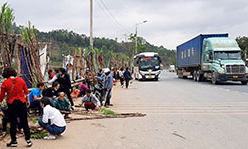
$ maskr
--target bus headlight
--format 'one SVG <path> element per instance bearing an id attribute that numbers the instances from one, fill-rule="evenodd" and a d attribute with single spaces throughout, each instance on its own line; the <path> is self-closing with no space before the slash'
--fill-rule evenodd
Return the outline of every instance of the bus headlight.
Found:
<path id="1" fill-rule="evenodd" d="M 225 72 L 224 73 L 223 69 L 218 69 L 218 73 L 220 74 L 224 74 Z"/>

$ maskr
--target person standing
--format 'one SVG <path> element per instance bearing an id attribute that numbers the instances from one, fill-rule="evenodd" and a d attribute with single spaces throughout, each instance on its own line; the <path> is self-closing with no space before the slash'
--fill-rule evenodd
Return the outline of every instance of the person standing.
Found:
<path id="1" fill-rule="evenodd" d="M 114 105 L 110 104 L 111 94 L 113 86 L 113 76 L 111 74 L 109 69 L 108 68 L 105 70 L 105 74 L 106 76 L 104 82 L 104 88 L 106 92 L 105 97 L 105 102 L 104 106 L 106 107 L 108 106 L 112 106 Z"/>
<path id="2" fill-rule="evenodd" d="M 122 89 L 124 85 L 124 75 L 123 68 L 121 68 L 119 72 L 119 77 L 121 85 Z"/>
<path id="3" fill-rule="evenodd" d="M 45 81 L 42 83 L 47 83 L 51 84 L 55 82 L 57 79 L 59 75 L 59 70 L 60 69 L 56 68 L 55 67 L 54 72 L 52 79 L 50 79 L 49 81 Z"/>
<path id="4" fill-rule="evenodd" d="M 10 114 L 9 115 L 11 125 L 10 126 L 10 133 L 11 139 L 10 143 L 7 143 L 7 147 L 17 147 L 16 131 L 17 123 L 18 123 L 17 118 L 19 117 L 22 128 L 23 127 L 25 135 L 25 139 L 28 146 L 28 147 L 32 147 L 32 143 L 30 139 L 30 132 L 27 117 L 27 108 L 30 104 L 29 99 L 28 93 L 29 94 L 27 86 L 25 82 L 21 77 L 17 77 L 17 73 L 13 67 L 9 66 L 4 68 L 2 76 L 7 79 L 2 83 L 0 95 L 0 102 L 2 102 L 5 96 L 5 93 L 7 93 L 7 98 L 6 100 L 8 105 L 8 109 Z M 25 97 L 26 94 L 26 99 Z"/>
<path id="5" fill-rule="evenodd" d="M 102 70 L 103 69 L 100 69 L 97 76 L 100 77 L 103 75 Z"/>
<path id="6" fill-rule="evenodd" d="M 74 103 L 72 98 L 70 94 L 71 94 L 71 83 L 69 75 L 67 74 L 64 68 L 60 68 L 59 71 L 60 75 L 58 77 L 57 81 L 60 85 L 60 87 L 59 92 L 63 92 L 66 93 L 68 99 L 69 99 L 71 106 L 74 106 Z"/>
<path id="7" fill-rule="evenodd" d="M 49 79 L 50 81 L 54 76 L 53 72 L 52 74 L 52 69 L 48 69 L 48 73 Z"/>
<path id="8" fill-rule="evenodd" d="M 91 83 L 93 80 L 93 75 L 91 71 L 87 68 L 85 76 L 86 83 L 88 88 L 90 89 L 92 84 Z"/>
<path id="9" fill-rule="evenodd" d="M 128 71 L 128 67 L 127 67 L 125 72 L 124 73 L 124 77 L 126 84 L 126 88 L 130 87 L 129 86 L 129 82 L 131 79 L 131 74 L 129 70 Z"/>

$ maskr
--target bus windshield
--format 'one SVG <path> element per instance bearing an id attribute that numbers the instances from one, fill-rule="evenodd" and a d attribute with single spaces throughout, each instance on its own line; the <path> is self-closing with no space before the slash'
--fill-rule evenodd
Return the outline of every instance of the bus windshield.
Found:
<path id="1" fill-rule="evenodd" d="M 232 52 L 215 52 L 215 59 L 218 60 L 219 59 L 223 60 L 234 59 L 238 59 L 236 60 L 241 59 L 241 55 L 240 52 L 236 51 Z"/>
<path id="2" fill-rule="evenodd" d="M 160 63 L 157 57 L 144 57 L 140 59 L 139 65 L 140 69 L 159 69 L 160 65 Z"/>

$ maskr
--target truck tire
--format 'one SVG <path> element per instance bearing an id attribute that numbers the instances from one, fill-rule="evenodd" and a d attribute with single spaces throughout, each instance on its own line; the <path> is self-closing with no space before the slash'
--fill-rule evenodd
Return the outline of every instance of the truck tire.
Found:
<path id="1" fill-rule="evenodd" d="M 242 86 L 243 85 L 247 85 L 247 81 L 241 81 Z"/>
<path id="2" fill-rule="evenodd" d="M 212 84 L 217 85 L 218 84 L 217 77 L 215 72 L 212 72 L 212 76 L 211 80 Z"/>
<path id="3" fill-rule="evenodd" d="M 178 70 L 178 78 L 183 78 L 183 74 L 181 70 Z"/>

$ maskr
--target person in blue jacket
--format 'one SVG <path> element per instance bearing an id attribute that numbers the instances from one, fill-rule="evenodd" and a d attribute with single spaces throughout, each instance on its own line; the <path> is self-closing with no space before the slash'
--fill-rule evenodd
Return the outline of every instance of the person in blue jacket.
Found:
<path id="1" fill-rule="evenodd" d="M 131 79 L 131 74 L 127 66 L 126 70 L 123 75 L 124 75 L 124 77 L 126 84 L 126 88 L 130 87 L 129 86 L 129 82 Z"/>

